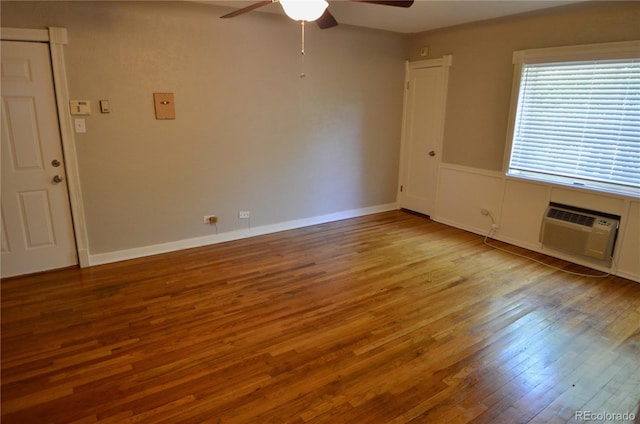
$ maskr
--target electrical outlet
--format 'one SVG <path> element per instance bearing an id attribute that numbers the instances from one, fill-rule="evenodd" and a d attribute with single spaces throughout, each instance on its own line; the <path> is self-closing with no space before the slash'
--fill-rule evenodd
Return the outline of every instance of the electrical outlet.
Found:
<path id="1" fill-rule="evenodd" d="M 213 224 L 217 223 L 218 219 L 217 216 L 213 215 L 208 215 L 203 217 L 203 223 L 206 224 Z"/>
<path id="2" fill-rule="evenodd" d="M 239 211 L 239 218 L 242 219 L 246 219 L 250 218 L 250 211 Z"/>

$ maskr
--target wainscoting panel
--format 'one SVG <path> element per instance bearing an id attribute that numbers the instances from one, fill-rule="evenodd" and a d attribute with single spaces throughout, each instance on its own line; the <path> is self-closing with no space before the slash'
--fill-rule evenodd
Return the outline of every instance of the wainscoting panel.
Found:
<path id="1" fill-rule="evenodd" d="M 481 209 L 487 209 L 498 223 L 504 179 L 500 173 L 445 164 L 440 167 L 440 171 L 436 205 L 436 212 L 432 218 L 437 221 L 480 234 L 485 234 L 490 231 L 492 223 L 490 217 L 481 214 Z"/>
<path id="2" fill-rule="evenodd" d="M 532 249 L 540 249 L 539 234 L 542 217 L 547 206 L 550 193 L 550 188 L 544 185 L 525 181 L 507 179 L 503 198 L 501 218 L 497 233 L 505 241 Z"/>
<path id="3" fill-rule="evenodd" d="M 640 282 L 640 201 L 629 201 L 629 210 L 625 217 L 628 219 L 621 221 L 621 232 L 616 250 L 618 250 L 617 261 L 618 259 L 618 275 Z"/>
<path id="4" fill-rule="evenodd" d="M 440 170 L 436 205 L 433 220 L 482 235 L 488 234 L 493 223 L 492 216 L 498 227 L 492 237 L 498 240 L 607 272 L 640 282 L 640 201 L 633 198 L 589 191 L 582 189 L 507 177 L 501 173 L 442 163 Z M 550 201 L 596 210 L 621 216 L 621 223 L 617 245 L 614 252 L 615 265 L 611 268 L 604 268 L 562 253 L 543 249 L 539 241 L 540 224 L 545 210 Z M 482 214 L 481 209 L 487 209 L 491 214 L 491 218 Z"/>

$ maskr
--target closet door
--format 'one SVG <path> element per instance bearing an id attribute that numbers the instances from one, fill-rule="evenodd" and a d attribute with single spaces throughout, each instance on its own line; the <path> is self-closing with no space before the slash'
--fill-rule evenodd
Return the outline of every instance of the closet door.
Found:
<path id="1" fill-rule="evenodd" d="M 439 59 L 407 63 L 401 148 L 398 202 L 400 207 L 428 215 L 433 213 L 437 185 L 438 169 L 441 157 L 448 74 L 448 69 L 451 64 L 451 56 L 447 56 Z"/>

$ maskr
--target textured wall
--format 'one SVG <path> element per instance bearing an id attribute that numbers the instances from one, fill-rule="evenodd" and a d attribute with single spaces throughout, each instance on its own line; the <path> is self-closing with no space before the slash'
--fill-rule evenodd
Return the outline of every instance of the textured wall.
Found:
<path id="1" fill-rule="evenodd" d="M 201 224 L 203 214 L 219 215 L 218 232 L 245 228 L 249 222 L 238 219 L 238 210 L 250 210 L 252 227 L 395 202 L 407 37 L 390 33 L 342 26 L 323 31 L 310 24 L 307 29 L 306 79 L 300 79 L 300 25 L 284 17 L 255 12 L 232 20 L 219 19 L 228 9 L 202 4 L 182 2 L 2 2 L 2 27 L 43 28 L 53 26 L 68 28 L 69 45 L 65 48 L 71 98 L 92 100 L 94 113 L 86 119 L 87 133 L 75 135 L 91 253 L 97 254 L 187 239 L 212 234 L 213 227 Z M 175 92 L 176 120 L 155 121 L 152 92 Z M 97 100 L 109 99 L 112 113 L 99 114 Z"/>

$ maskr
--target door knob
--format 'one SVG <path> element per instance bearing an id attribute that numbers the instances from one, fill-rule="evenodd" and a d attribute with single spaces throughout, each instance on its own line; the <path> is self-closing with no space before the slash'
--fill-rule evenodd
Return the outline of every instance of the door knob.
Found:
<path id="1" fill-rule="evenodd" d="M 434 150 L 430 150 L 432 151 L 429 151 L 428 155 L 432 157 L 434 157 L 436 154 Z"/>
<path id="2" fill-rule="evenodd" d="M 55 175 L 52 180 L 55 183 L 59 183 L 63 181 L 63 178 L 59 175 Z"/>
<path id="3" fill-rule="evenodd" d="M 54 167 L 59 167 L 61 164 L 59 160 L 55 159 L 51 161 L 51 165 Z"/>

